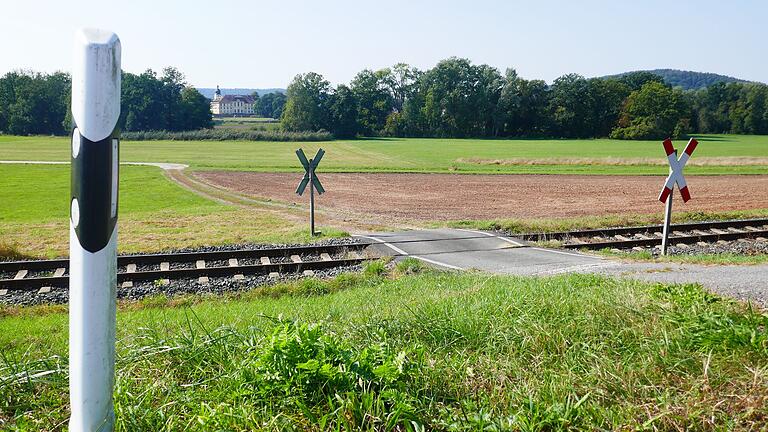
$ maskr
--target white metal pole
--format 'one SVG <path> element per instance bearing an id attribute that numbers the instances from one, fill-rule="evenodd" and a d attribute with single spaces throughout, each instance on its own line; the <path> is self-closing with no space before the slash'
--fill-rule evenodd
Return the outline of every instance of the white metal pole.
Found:
<path id="1" fill-rule="evenodd" d="M 672 203 L 674 192 L 673 190 L 667 198 L 665 216 L 664 222 L 662 243 L 661 254 L 666 256 L 668 253 L 668 242 L 671 219 L 672 207 Z"/>
<path id="2" fill-rule="evenodd" d="M 662 242 L 661 251 L 661 255 L 667 255 L 668 251 L 668 240 L 671 221 L 672 205 L 673 198 L 674 192 L 674 182 L 672 188 L 667 199 L 665 210 L 665 217 L 664 221 Z M 677 160 L 677 149 L 673 153 L 675 159 Z M 670 174 L 672 170 L 670 167 Z"/>
<path id="3" fill-rule="evenodd" d="M 72 135 L 71 208 L 70 223 L 69 354 L 71 415 L 68 429 L 73 432 L 99 432 L 112 431 L 114 427 L 114 411 L 113 402 L 116 312 L 116 268 L 118 181 L 119 160 L 117 123 L 120 113 L 121 59 L 121 43 L 113 32 L 95 29 L 82 29 L 76 35 L 72 81 L 72 113 L 75 126 Z"/>

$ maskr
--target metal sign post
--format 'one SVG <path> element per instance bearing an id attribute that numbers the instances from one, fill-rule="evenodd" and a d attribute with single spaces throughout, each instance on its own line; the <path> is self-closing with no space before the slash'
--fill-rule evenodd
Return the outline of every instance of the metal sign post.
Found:
<path id="1" fill-rule="evenodd" d="M 118 177 L 119 164 L 117 124 L 120 112 L 121 66 L 121 45 L 118 37 L 112 32 L 94 29 L 84 29 L 77 33 L 72 78 L 72 113 L 75 126 L 72 136 L 71 178 L 69 321 L 69 377 L 71 413 L 69 430 L 75 432 L 101 432 L 112 431 L 114 427 L 113 389 L 115 352 Z"/>
<path id="2" fill-rule="evenodd" d="M 304 168 L 305 172 L 304 176 L 297 188 L 296 193 L 301 197 L 309 184 L 310 192 L 310 230 L 311 236 L 316 236 L 315 225 L 315 219 L 314 215 L 315 211 L 314 196 L 315 188 L 320 196 L 325 191 L 322 185 L 316 175 L 315 170 L 326 151 L 320 148 L 313 159 L 307 159 L 303 149 L 299 148 L 296 152 L 298 158 Z"/>
<path id="3" fill-rule="evenodd" d="M 667 255 L 668 242 L 669 232 L 671 221 L 671 216 L 674 191 L 671 189 L 666 200 L 665 213 L 662 242 L 661 251 L 661 255 Z M 673 153 L 674 155 L 674 159 L 677 160 L 677 150 L 675 149 Z M 670 167 L 670 174 L 672 173 L 672 169 Z"/>
<path id="4" fill-rule="evenodd" d="M 683 173 L 683 169 L 696 147 L 698 143 L 695 139 L 691 138 L 686 146 L 682 155 L 678 160 L 677 152 L 672 143 L 671 139 L 666 139 L 663 144 L 670 166 L 670 172 L 667 178 L 660 194 L 659 199 L 662 203 L 666 203 L 666 208 L 662 241 L 662 255 L 667 255 L 668 241 L 669 232 L 671 220 L 673 189 L 677 183 L 683 202 L 687 202 L 691 197 Z"/>

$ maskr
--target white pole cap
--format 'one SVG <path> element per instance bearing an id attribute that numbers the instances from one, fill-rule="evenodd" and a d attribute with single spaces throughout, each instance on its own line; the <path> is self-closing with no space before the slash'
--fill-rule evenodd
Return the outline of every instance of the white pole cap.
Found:
<path id="1" fill-rule="evenodd" d="M 114 130 L 120 115 L 121 60 L 121 44 L 116 34 L 110 31 L 97 29 L 86 28 L 78 31 L 75 41 L 72 80 L 72 115 L 81 135 L 92 142 L 100 141 L 110 136 Z"/>

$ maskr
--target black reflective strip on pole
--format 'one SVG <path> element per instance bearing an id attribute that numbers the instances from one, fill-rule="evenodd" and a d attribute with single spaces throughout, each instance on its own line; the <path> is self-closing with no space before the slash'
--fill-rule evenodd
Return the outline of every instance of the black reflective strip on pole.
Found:
<path id="1" fill-rule="evenodd" d="M 112 172 L 118 168 L 114 162 L 119 159 L 117 153 L 119 146 L 114 143 L 117 139 L 111 136 L 100 141 L 94 142 L 89 140 L 84 136 L 80 135 L 79 149 L 72 154 L 71 181 L 71 200 L 77 200 L 77 213 L 74 229 L 80 244 L 86 250 L 93 253 L 105 248 L 110 239 L 117 223 L 117 208 L 112 213 L 112 203 L 117 206 L 117 194 L 113 184 L 113 176 L 117 176 L 118 172 Z M 76 128 L 73 134 L 80 134 Z"/>

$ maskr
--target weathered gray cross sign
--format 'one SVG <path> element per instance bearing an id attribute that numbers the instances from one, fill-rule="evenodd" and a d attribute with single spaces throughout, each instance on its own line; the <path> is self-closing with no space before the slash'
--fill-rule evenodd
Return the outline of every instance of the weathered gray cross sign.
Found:
<path id="1" fill-rule="evenodd" d="M 315 231 L 314 214 L 314 191 L 317 190 L 318 194 L 323 194 L 325 191 L 322 185 L 316 175 L 315 170 L 319 164 L 325 152 L 322 148 L 318 150 L 314 158 L 308 160 L 305 155 L 303 149 L 299 148 L 296 152 L 298 158 L 305 170 L 305 174 L 295 192 L 300 196 L 302 196 L 308 184 L 309 185 L 310 191 L 310 231 L 312 236 L 316 235 Z"/>
<path id="2" fill-rule="evenodd" d="M 296 193 L 300 196 L 302 196 L 308 184 L 312 183 L 311 190 L 313 187 L 318 191 L 318 195 L 324 193 L 325 191 L 322 185 L 315 175 L 315 170 L 323 156 L 325 152 L 322 148 L 318 150 L 314 158 L 308 160 L 305 155 L 305 154 L 301 148 L 295 151 L 299 159 L 305 170 L 304 176 L 297 188 Z"/>

